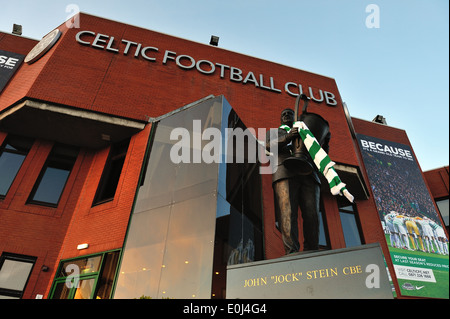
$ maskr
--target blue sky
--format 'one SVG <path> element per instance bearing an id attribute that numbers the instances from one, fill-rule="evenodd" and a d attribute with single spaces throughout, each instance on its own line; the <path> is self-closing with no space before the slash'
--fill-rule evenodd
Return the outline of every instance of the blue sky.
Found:
<path id="1" fill-rule="evenodd" d="M 199 42 L 208 43 L 211 35 L 220 36 L 219 47 L 331 77 L 336 80 L 341 96 L 346 103 L 352 116 L 371 121 L 377 114 L 384 115 L 388 125 L 406 130 L 422 170 L 427 170 L 449 165 L 449 0 L 312 0 L 168 0 L 125 1 L 81 0 L 23 0 L 3 1 L 0 13 L 0 31 L 11 32 L 13 23 L 23 25 L 23 36 L 39 39 L 71 16 L 73 11 L 65 12 L 70 4 L 76 5 L 80 11 Z M 373 3 L 379 7 L 379 28 L 368 28 L 365 21 L 374 11 L 366 12 L 366 7 Z"/>

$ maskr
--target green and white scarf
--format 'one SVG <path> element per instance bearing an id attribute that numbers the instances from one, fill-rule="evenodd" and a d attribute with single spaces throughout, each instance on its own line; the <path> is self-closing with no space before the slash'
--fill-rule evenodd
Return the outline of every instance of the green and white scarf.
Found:
<path id="1" fill-rule="evenodd" d="M 335 163 L 331 161 L 330 157 L 328 155 L 322 148 L 313 134 L 308 128 L 304 122 L 300 121 L 294 123 L 294 127 L 298 127 L 300 136 L 304 142 L 307 149 L 310 155 L 320 172 L 324 175 L 327 180 L 329 184 L 331 193 L 334 195 L 343 195 L 351 202 L 353 202 L 354 198 L 352 194 L 345 188 L 346 184 L 343 183 L 336 172 L 334 168 Z M 280 128 L 285 130 L 289 132 L 291 128 L 286 125 L 281 125 Z"/>

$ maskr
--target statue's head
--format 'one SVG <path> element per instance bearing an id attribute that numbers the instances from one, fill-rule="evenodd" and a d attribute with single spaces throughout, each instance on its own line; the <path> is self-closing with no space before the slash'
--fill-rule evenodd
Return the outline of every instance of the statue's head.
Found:
<path id="1" fill-rule="evenodd" d="M 286 108 L 281 112 L 281 116 L 280 120 L 282 125 L 287 125 L 291 128 L 294 122 L 295 113 L 294 110 L 290 109 L 291 108 Z"/>

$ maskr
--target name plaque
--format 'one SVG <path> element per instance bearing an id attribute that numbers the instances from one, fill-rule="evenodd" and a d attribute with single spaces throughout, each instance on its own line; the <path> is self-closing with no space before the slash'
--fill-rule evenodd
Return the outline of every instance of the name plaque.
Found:
<path id="1" fill-rule="evenodd" d="M 378 243 L 349 248 L 307 253 L 297 253 L 275 259 L 227 266 L 227 299 L 321 299 L 345 299 L 349 298 L 376 299 L 393 299 L 392 287 L 389 281 L 387 270 L 381 248 Z"/>

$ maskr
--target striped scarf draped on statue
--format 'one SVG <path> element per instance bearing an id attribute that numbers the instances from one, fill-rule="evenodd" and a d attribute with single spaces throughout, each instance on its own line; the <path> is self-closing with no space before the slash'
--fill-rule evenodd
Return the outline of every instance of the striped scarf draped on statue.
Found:
<path id="1" fill-rule="evenodd" d="M 313 134 L 308 128 L 304 122 L 299 121 L 294 123 L 293 127 L 298 127 L 300 136 L 304 142 L 305 146 L 319 171 L 324 175 L 327 180 L 329 184 L 331 193 L 334 195 L 343 195 L 351 202 L 353 202 L 354 198 L 352 194 L 346 189 L 345 185 L 340 179 L 334 168 L 335 163 L 331 161 L 330 157 L 328 155 L 322 148 Z M 280 128 L 285 130 L 289 132 L 291 128 L 286 125 L 281 125 Z"/>

